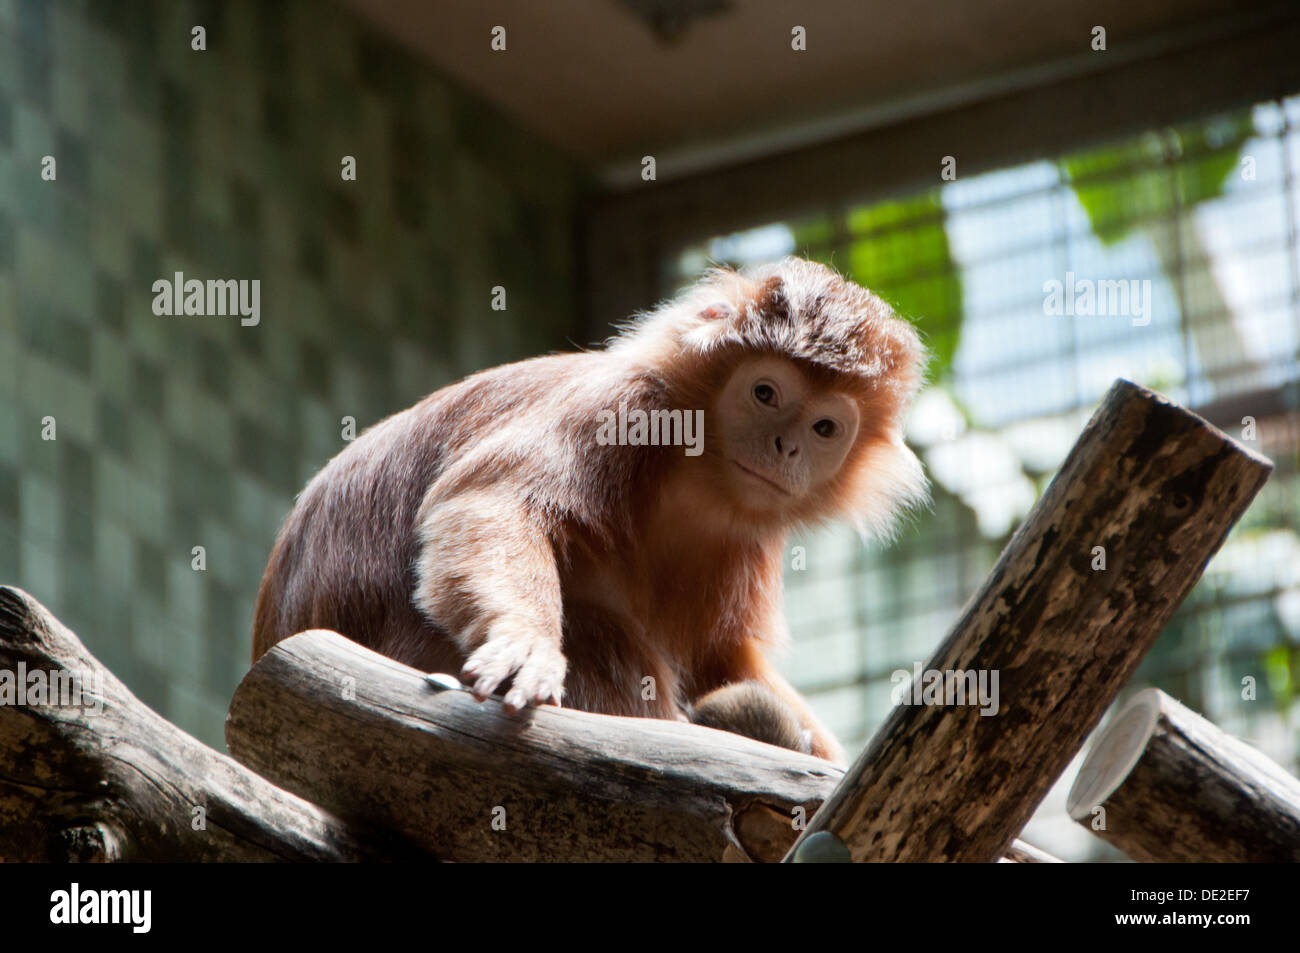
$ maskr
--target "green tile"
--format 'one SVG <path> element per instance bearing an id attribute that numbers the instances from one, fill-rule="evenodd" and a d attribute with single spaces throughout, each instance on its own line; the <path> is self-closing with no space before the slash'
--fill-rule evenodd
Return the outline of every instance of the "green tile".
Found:
<path id="1" fill-rule="evenodd" d="M 0 397 L 0 463 L 16 467 L 19 463 L 21 446 L 20 425 L 21 408 L 16 402 Z"/>
<path id="2" fill-rule="evenodd" d="M 132 402 L 136 409 L 154 418 L 162 419 L 164 412 L 164 380 L 161 366 L 140 355 L 132 355 L 131 394 Z"/>
<path id="3" fill-rule="evenodd" d="M 180 557 L 168 561 L 166 567 L 166 587 L 169 610 L 187 620 L 202 618 L 206 597 L 206 573 L 192 568 L 192 547 L 182 549 Z M 203 540 L 195 540 L 193 545 L 200 545 Z"/>
<path id="4" fill-rule="evenodd" d="M 147 595 L 137 586 L 133 599 L 131 646 L 133 655 L 146 664 L 154 667 L 160 672 L 173 671 L 176 665 L 176 643 L 169 614 L 155 596 Z"/>
<path id="5" fill-rule="evenodd" d="M 352 413 L 362 428 L 471 366 L 492 362 L 514 345 L 540 346 L 568 310 L 569 230 L 567 169 L 511 124 L 477 118 L 483 109 L 346 11 L 306 0 L 271 9 L 250 0 L 127 5 L 65 2 L 25 13 L 28 49 L 14 39 L 20 27 L 12 0 L 0 0 L 0 379 L 0 535 L 14 538 L 1 569 L 85 627 L 94 649 L 147 701 L 218 742 L 229 692 L 247 665 L 249 623 L 257 587 L 274 535 L 304 481 L 341 448 L 338 418 Z M 191 277 L 261 278 L 263 325 L 203 317 L 162 318 L 152 314 L 152 282 L 179 269 Z M 485 313 L 486 288 L 499 279 L 511 284 L 512 311 L 496 316 Z M 49 151 L 59 159 L 59 182 L 42 188 L 36 160 Z M 352 184 L 338 180 L 338 158 L 358 155 L 362 179 Z M 188 51 L 188 26 L 208 26 L 209 53 Z M 209 572 L 193 572 L 188 555 L 196 541 L 208 547 Z M 38 439 L 42 412 L 58 417 L 59 442 Z M 27 483 L 35 487 L 30 511 L 23 511 Z M 520 261 L 520 233 L 532 242 Z"/>
<path id="6" fill-rule="evenodd" d="M 166 600 L 167 555 L 163 551 L 161 547 L 146 539 L 136 538 L 133 541 L 133 560 L 136 578 L 136 593 L 151 597 L 161 604 Z"/>
<path id="7" fill-rule="evenodd" d="M 19 95 L 19 59 L 17 51 L 18 47 L 15 30 L 7 28 L 0 23 L 0 94 L 7 98 L 14 99 Z"/>
<path id="8" fill-rule="evenodd" d="M 16 438 L 12 444 L 7 440 L 0 441 L 0 446 L 17 449 L 13 462 L 20 462 L 25 473 L 39 474 L 53 481 L 58 479 L 59 459 L 57 443 L 43 439 L 42 417 L 23 404 L 19 403 L 11 406 Z M 5 426 L 5 414 L 0 411 L 0 426 Z"/>
<path id="9" fill-rule="evenodd" d="M 193 544 L 205 546 L 207 561 L 207 582 L 210 598 L 208 608 L 208 614 L 227 611 L 224 609 L 214 609 L 210 603 L 219 600 L 227 600 L 240 580 L 240 571 L 237 540 L 230 528 L 224 521 L 206 518 L 202 522 Z M 231 587 L 224 596 L 217 590 L 222 587 Z"/>
<path id="10" fill-rule="evenodd" d="M 22 549 L 15 521 L 0 517 L 0 585 L 18 585 L 21 578 L 21 561 Z"/>
<path id="11" fill-rule="evenodd" d="M 75 436 L 87 441 L 93 441 L 95 412 L 93 390 L 84 378 L 67 371 L 58 363 L 29 353 L 22 368 L 23 401 L 37 422 L 47 414 L 56 418 L 56 436 Z"/>
<path id="12" fill-rule="evenodd" d="M 127 531 L 115 522 L 105 519 L 99 519 L 95 537 L 95 575 L 103 587 L 129 593 L 135 591 L 136 581 L 133 540 Z"/>
<path id="13" fill-rule="evenodd" d="M 207 689 L 203 689 L 180 683 L 178 679 L 170 679 L 161 688 L 165 693 L 165 701 L 158 703 L 169 719 L 202 742 L 219 750 L 224 750 L 224 723 L 229 692 L 223 699 Z M 197 675 L 200 667 L 197 663 L 192 671 Z"/>
<path id="14" fill-rule="evenodd" d="M 20 563 L 21 573 L 16 583 L 57 615 L 61 610 L 63 587 L 62 574 L 59 568 L 60 558 L 56 549 L 43 538 L 32 537 L 22 533 L 20 541 Z"/>
<path id="15" fill-rule="evenodd" d="M 129 410 L 128 406 L 131 400 L 133 367 L 128 348 L 118 334 L 97 327 L 91 334 L 91 354 L 93 379 L 97 393 L 113 402 L 124 423 Z"/>
<path id="16" fill-rule="evenodd" d="M 204 392 L 197 392 L 194 401 L 194 435 L 200 441 L 213 472 L 226 473 L 235 458 L 234 416 L 227 405 Z"/>
<path id="17" fill-rule="evenodd" d="M 0 463 L 0 517 L 15 523 L 19 520 L 19 477 L 16 465 L 5 463 Z"/>

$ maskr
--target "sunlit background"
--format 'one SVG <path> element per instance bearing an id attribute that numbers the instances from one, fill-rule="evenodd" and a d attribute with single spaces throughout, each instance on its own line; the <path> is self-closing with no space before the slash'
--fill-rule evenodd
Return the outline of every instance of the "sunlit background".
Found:
<path id="1" fill-rule="evenodd" d="M 807 570 L 787 572 L 788 615 L 797 641 L 785 667 L 852 748 L 861 748 L 890 707 L 891 673 L 927 659 L 1057 469 L 1106 389 L 1119 376 L 1147 385 L 1194 409 L 1276 462 L 1275 472 L 1141 668 L 1124 697 L 1152 683 L 1294 769 L 1300 758 L 1300 707 L 1295 702 L 1300 661 L 1300 402 L 1300 259 L 1295 238 L 1300 212 L 1300 97 L 1122 140 L 1101 148 L 990 172 L 889 201 L 808 210 L 807 217 L 706 240 L 680 251 L 665 264 L 665 292 L 714 264 L 746 265 L 796 253 L 830 263 L 882 295 L 921 327 L 934 356 L 929 382 L 909 420 L 908 435 L 933 480 L 934 506 L 916 515 L 893 546 L 863 548 L 847 530 L 824 531 L 792 542 L 805 548 Z M 1045 284 L 1071 272 L 1079 279 L 1150 280 L 1151 300 L 1144 315 L 1061 316 L 1045 313 Z M 1119 856 L 1066 817 L 1063 803 L 1077 763 L 1063 777 L 1025 833 L 1028 840 L 1070 858 Z M 1243 700 L 1243 678 L 1258 684 L 1254 701 Z"/>

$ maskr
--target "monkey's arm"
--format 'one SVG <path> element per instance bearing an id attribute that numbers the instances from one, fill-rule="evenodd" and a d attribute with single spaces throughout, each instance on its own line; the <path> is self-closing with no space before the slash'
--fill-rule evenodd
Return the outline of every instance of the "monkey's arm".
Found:
<path id="1" fill-rule="evenodd" d="M 446 629 L 467 658 L 461 677 L 481 700 L 489 696 L 509 678 L 514 679 L 504 701 L 510 711 L 531 704 L 561 702 L 567 663 L 561 649 L 562 600 L 560 582 L 549 532 L 520 499 L 518 491 L 490 486 L 460 491 L 444 499 L 427 499 L 421 509 L 414 604 L 429 620 Z"/>

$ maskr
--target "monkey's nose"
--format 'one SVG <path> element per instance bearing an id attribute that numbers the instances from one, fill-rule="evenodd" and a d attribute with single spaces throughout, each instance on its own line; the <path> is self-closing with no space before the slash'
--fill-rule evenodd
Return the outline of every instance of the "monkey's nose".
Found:
<path id="1" fill-rule="evenodd" d="M 783 456 L 792 457 L 796 455 L 798 451 L 797 442 L 789 439 L 783 439 L 779 434 L 775 436 L 775 447 L 778 454 Z"/>

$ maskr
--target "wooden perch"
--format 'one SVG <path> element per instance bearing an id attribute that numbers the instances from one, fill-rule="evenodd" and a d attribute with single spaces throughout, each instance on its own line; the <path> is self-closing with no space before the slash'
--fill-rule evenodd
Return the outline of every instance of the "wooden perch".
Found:
<path id="1" fill-rule="evenodd" d="M 227 743 L 234 756 L 266 777 L 346 818 L 362 818 L 400 833 L 425 850 L 449 861 L 772 861 L 781 859 L 797 836 L 796 818 L 804 824 L 842 777 L 843 770 L 819 759 L 692 724 L 645 718 L 624 718 L 545 706 L 509 717 L 497 698 L 479 704 L 467 691 L 439 690 L 420 672 L 365 648 L 330 630 L 311 630 L 279 643 L 256 663 L 236 691 L 227 722 Z M 1016 841 L 1020 859 L 1040 851 Z"/>
<path id="2" fill-rule="evenodd" d="M 307 775 L 327 799 L 356 810 L 349 824 L 196 741 L 142 704 L 47 610 L 21 590 L 0 586 L 0 833 L 0 861 L 324 861 L 429 859 L 430 854 L 371 822 L 388 821 L 447 859 L 780 859 L 795 838 L 795 806 L 810 817 L 844 772 L 826 762 L 693 725 L 542 709 L 523 719 L 505 717 L 497 700 L 480 705 L 464 692 L 437 692 L 416 672 L 330 633 L 309 633 L 281 643 L 250 675 L 232 717 L 232 736 L 241 736 L 242 715 L 253 717 L 251 751 L 275 746 L 285 776 Z M 258 700 L 259 685 L 274 685 L 275 673 L 291 675 L 297 692 L 283 709 Z M 484 820 L 486 802 L 506 808 L 503 832 Z M 298 670 L 299 651 L 311 657 L 312 672 Z M 50 690 L 37 685 L 71 692 L 52 705 Z"/>
<path id="3" fill-rule="evenodd" d="M 443 859 L 459 861 L 504 860 L 575 861 L 722 860 L 729 847 L 752 859 L 780 859 L 794 839 L 795 808 L 806 821 L 843 772 L 825 761 L 694 725 L 653 719 L 614 717 L 546 706 L 508 717 L 496 698 L 480 704 L 468 692 L 436 689 L 419 672 L 328 631 L 314 629 L 281 642 L 256 663 L 236 690 L 227 721 L 227 744 L 234 757 L 276 783 L 345 818 L 366 819 L 397 832 Z"/>
<path id="4" fill-rule="evenodd" d="M 362 836 L 317 807 L 290 794 L 195 740 L 144 705 L 87 651 L 83 644 L 36 600 L 18 588 L 0 587 L 0 734 L 0 861 L 80 861 L 139 860 L 164 861 L 354 860 L 408 855 L 412 852 L 373 834 Z"/>
<path id="5" fill-rule="evenodd" d="M 1225 732 L 1158 689 L 1148 689 L 1136 695 L 1096 739 L 1066 799 L 1070 816 L 1137 861 L 1300 862 L 1300 782 L 1257 750 Z"/>
<path id="6" fill-rule="evenodd" d="M 981 715 L 978 705 L 898 704 L 802 836 L 826 830 L 843 840 L 854 860 L 923 861 L 927 860 L 992 861 L 1004 851 L 1117 695 L 1268 476 L 1272 465 L 1196 416 L 1148 390 L 1121 379 L 1111 388 L 1049 487 L 1009 543 L 993 571 L 927 665 L 927 669 L 998 676 L 999 710 L 995 716 Z"/>

